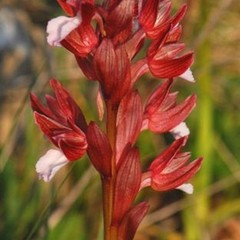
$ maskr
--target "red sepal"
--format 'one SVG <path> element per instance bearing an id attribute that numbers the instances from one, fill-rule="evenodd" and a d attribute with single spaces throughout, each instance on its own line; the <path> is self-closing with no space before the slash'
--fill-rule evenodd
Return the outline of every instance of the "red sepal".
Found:
<path id="1" fill-rule="evenodd" d="M 90 24 L 93 17 L 96 11 L 96 7 L 97 6 L 93 5 L 92 0 L 84 2 L 82 2 L 81 8 L 82 20 L 83 24 Z"/>
<path id="2" fill-rule="evenodd" d="M 185 144 L 187 139 L 187 137 L 183 137 L 176 140 L 166 149 L 158 156 L 157 156 L 151 164 L 149 168 L 150 169 L 153 171 L 157 172 L 161 172 L 166 166 L 171 159 L 173 159 L 180 150 Z"/>
<path id="3" fill-rule="evenodd" d="M 188 162 L 191 156 L 189 152 L 180 152 L 181 148 L 186 144 L 187 137 L 183 137 L 176 140 L 165 150 L 153 161 L 149 168 L 150 177 L 151 181 L 151 185 L 154 190 L 160 191 L 164 191 L 174 189 L 180 186 L 185 183 L 199 170 L 203 158 L 198 158 L 198 159 L 189 163 Z"/>
<path id="4" fill-rule="evenodd" d="M 165 191 L 176 188 L 187 182 L 192 176 L 194 176 L 199 169 L 202 161 L 202 158 L 200 158 L 196 160 L 187 165 L 179 167 L 180 168 L 175 169 L 175 171 L 164 173 L 153 172 L 151 185 L 154 190 L 159 191 Z M 163 171 L 167 171 L 167 168 L 166 170 Z"/>
<path id="5" fill-rule="evenodd" d="M 180 38 L 182 34 L 182 27 L 183 26 L 179 25 L 178 26 L 171 29 L 166 40 L 166 43 L 175 43 L 180 40 Z"/>
<path id="6" fill-rule="evenodd" d="M 75 139 L 72 139 L 70 135 L 68 140 L 66 137 L 59 141 L 59 146 L 62 151 L 69 161 L 72 161 L 77 160 L 82 157 L 85 153 L 87 148 L 87 143 L 85 138 L 81 138 L 79 137 Z"/>
<path id="7" fill-rule="evenodd" d="M 53 118 L 54 116 L 50 110 L 50 109 L 41 104 L 36 95 L 32 93 L 30 93 L 30 96 L 31 106 L 34 112 L 35 111 L 39 113 L 47 116 Z"/>
<path id="8" fill-rule="evenodd" d="M 144 59 L 139 60 L 133 64 L 131 66 L 131 86 L 133 86 L 138 79 L 143 75 L 149 71 L 149 68 L 147 63 L 147 59 L 144 58 Z"/>
<path id="9" fill-rule="evenodd" d="M 175 28 L 177 28 L 178 25 L 183 18 L 185 14 L 187 9 L 186 5 L 183 5 L 177 13 L 172 17 L 170 17 L 171 7 L 171 2 L 167 0 L 160 1 L 158 0 L 147 0 L 144 5 L 139 20 L 142 26 L 148 37 L 152 39 L 156 39 L 160 37 L 170 27 Z"/>
<path id="10" fill-rule="evenodd" d="M 50 95 L 46 94 L 45 97 L 48 108 L 51 112 L 52 115 L 48 115 L 53 119 L 59 122 L 66 123 L 65 113 L 63 113 L 63 110 L 59 106 L 57 100 L 57 99 Z M 40 113 L 39 110 L 38 113 Z M 44 115 L 46 115 L 45 113 Z"/>
<path id="11" fill-rule="evenodd" d="M 94 0 L 79 0 L 81 1 L 77 0 L 57 0 L 57 1 L 62 8 L 67 14 L 71 16 L 75 16 L 80 9 L 81 9 L 82 5 L 93 5 Z M 85 12 L 85 9 L 84 10 Z"/>
<path id="12" fill-rule="evenodd" d="M 171 12 L 172 5 L 171 0 L 161 0 L 159 4 L 159 7 L 157 17 L 155 24 L 155 26 L 157 26 L 161 25 L 169 20 L 169 19 Z"/>
<path id="13" fill-rule="evenodd" d="M 147 56 L 150 60 L 150 58 L 154 58 L 154 57 L 158 50 L 162 48 L 164 45 L 168 37 L 170 28 L 168 28 L 163 34 L 156 39 L 153 40 L 150 45 L 148 49 L 147 50 Z"/>
<path id="14" fill-rule="evenodd" d="M 166 44 L 156 51 L 154 57 L 155 60 L 166 60 L 174 59 L 177 55 L 179 53 L 184 49 L 185 45 L 184 43 L 174 43 L 170 44 Z"/>
<path id="15" fill-rule="evenodd" d="M 87 131 L 88 151 L 89 156 L 92 163 L 97 170 L 101 175 L 106 177 L 111 176 L 111 166 L 112 150 L 109 142 L 107 137 L 97 125 L 96 123 L 92 122 L 91 122 L 89 126 Z"/>
<path id="16" fill-rule="evenodd" d="M 123 217 L 130 208 L 130 207 L 134 200 L 139 190 L 141 179 L 140 158 L 138 150 L 136 148 L 132 148 L 127 155 L 123 160 L 120 165 L 117 172 L 115 190 L 114 200 L 113 217 L 113 224 L 119 224 Z"/>
<path id="17" fill-rule="evenodd" d="M 35 111 L 34 114 L 35 119 L 35 123 L 39 126 L 43 133 L 52 141 L 54 145 L 58 146 L 59 138 L 58 136 L 61 135 L 61 136 L 67 132 L 71 132 L 71 129 L 56 121 L 52 119 L 47 116 L 41 114 Z"/>
<path id="18" fill-rule="evenodd" d="M 169 131 L 178 125 L 186 119 L 189 115 L 195 106 L 196 104 L 196 95 L 191 95 L 193 96 L 188 97 L 185 101 L 180 104 L 165 111 L 161 111 L 161 110 L 149 116 L 149 124 L 148 126 L 151 131 L 161 133 L 167 132 Z"/>
<path id="19" fill-rule="evenodd" d="M 60 83 L 53 79 L 49 82 L 55 94 L 55 98 L 51 96 L 47 95 L 46 96 L 47 107 L 43 106 L 35 95 L 31 94 L 31 104 L 34 111 L 35 119 L 37 124 L 52 143 L 62 150 L 66 157 L 71 161 L 79 159 L 86 151 L 87 145 L 86 137 L 84 133 L 87 127 L 87 124 L 81 110 L 73 99 L 67 91 L 63 87 Z"/>
<path id="20" fill-rule="evenodd" d="M 171 18 L 171 23 L 174 27 L 177 26 L 184 17 L 186 13 L 187 9 L 187 4 L 183 4 L 176 14 Z"/>
<path id="21" fill-rule="evenodd" d="M 166 30 L 170 28 L 172 20 L 170 18 L 171 6 L 171 2 L 167 1 L 152 0 L 147 0 L 149 1 L 146 1 L 140 16 L 140 22 L 143 27 L 145 32 L 148 37 L 152 39 L 156 39 L 162 36 Z"/>
<path id="22" fill-rule="evenodd" d="M 124 43 L 126 51 L 128 55 L 129 59 L 132 59 L 139 51 L 143 45 L 144 41 L 144 31 L 141 29 L 140 29 L 125 43 Z"/>
<path id="23" fill-rule="evenodd" d="M 161 0 L 146 0 L 143 6 L 142 10 L 140 14 L 139 21 L 140 23 L 143 27 L 146 32 L 147 32 L 153 28 L 157 17 L 158 11 L 159 1 Z"/>
<path id="24" fill-rule="evenodd" d="M 155 77 L 162 78 L 172 78 L 180 76 L 182 74 L 192 65 L 193 61 L 193 52 L 191 52 L 187 54 L 177 58 L 166 60 L 162 59 L 158 60 L 153 58 L 149 58 L 148 61 L 149 68 L 151 72 Z"/>
<path id="25" fill-rule="evenodd" d="M 86 131 L 87 125 L 85 118 L 81 110 L 77 104 L 68 92 L 69 91 L 66 91 L 60 83 L 54 79 L 53 78 L 50 82 L 50 84 L 55 93 L 57 105 L 55 106 L 58 107 L 62 114 L 61 115 L 65 118 L 72 120 L 81 130 Z"/>
<path id="26" fill-rule="evenodd" d="M 118 233 L 118 240 L 131 240 L 133 239 L 137 229 L 142 220 L 147 213 L 149 208 L 149 206 L 146 202 L 142 202 L 132 208 L 130 210 L 124 217 L 119 228 Z"/>
<path id="27" fill-rule="evenodd" d="M 98 40 L 96 35 L 91 25 L 89 24 L 81 24 L 69 34 L 68 34 L 66 38 L 61 41 L 62 46 L 63 46 L 70 51 L 75 55 L 80 57 L 84 57 L 88 55 L 96 46 L 98 44 Z"/>
<path id="28" fill-rule="evenodd" d="M 37 112 L 34 112 L 36 124 L 40 127 L 43 132 L 49 139 L 53 144 L 62 149 L 62 150 L 67 158 L 71 161 L 76 160 L 82 157 L 86 151 L 87 147 L 87 143 L 86 140 L 85 135 L 76 125 L 75 128 L 71 128 L 72 126 L 70 123 L 69 126 L 65 126 Z"/>
<path id="29" fill-rule="evenodd" d="M 149 116 L 153 114 L 159 110 L 160 108 L 161 110 L 161 105 L 162 105 L 164 100 L 166 99 L 168 95 L 173 82 L 172 78 L 168 80 L 164 81 L 160 86 L 155 89 L 155 90 L 150 96 L 147 101 L 144 114 L 145 116 Z"/>

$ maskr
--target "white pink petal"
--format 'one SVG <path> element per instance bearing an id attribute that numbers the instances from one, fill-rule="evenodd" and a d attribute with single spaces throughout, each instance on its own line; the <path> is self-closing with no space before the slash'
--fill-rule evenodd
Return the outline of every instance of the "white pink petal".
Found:
<path id="1" fill-rule="evenodd" d="M 180 77 L 190 82 L 195 82 L 195 80 L 193 76 L 192 72 L 189 67 L 184 73 L 179 76 Z"/>
<path id="2" fill-rule="evenodd" d="M 177 189 L 181 190 L 188 194 L 192 194 L 194 189 L 193 190 L 193 185 L 189 183 L 184 183 L 186 184 L 183 184 L 176 188 Z"/>
<path id="3" fill-rule="evenodd" d="M 170 131 L 176 140 L 177 139 L 178 139 L 182 137 L 187 136 L 190 134 L 190 131 L 185 122 L 183 122 L 181 123 L 174 128 L 170 130 Z"/>
<path id="4" fill-rule="evenodd" d="M 39 179 L 43 179 L 45 182 L 49 182 L 60 168 L 61 168 L 69 162 L 69 161 L 65 156 L 60 150 L 52 149 L 51 149 L 47 151 L 46 154 L 41 157 L 36 164 L 36 172 L 38 173 Z"/>
<path id="5" fill-rule="evenodd" d="M 72 31 L 78 27 L 81 23 L 82 22 L 82 18 L 80 14 L 79 14 L 74 17 L 70 17 L 60 16 L 49 21 L 47 27 L 47 34 L 48 34 L 47 38 L 47 42 L 52 46 L 61 46 L 60 42 Z"/>

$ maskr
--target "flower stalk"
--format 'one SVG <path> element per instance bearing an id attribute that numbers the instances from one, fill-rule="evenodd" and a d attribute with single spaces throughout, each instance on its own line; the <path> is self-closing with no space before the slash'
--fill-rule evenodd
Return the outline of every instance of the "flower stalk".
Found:
<path id="1" fill-rule="evenodd" d="M 103 200 L 103 204 L 104 226 L 104 234 L 105 240 L 115 240 L 117 236 L 115 227 L 111 225 L 112 223 L 113 208 L 114 200 L 114 189 L 116 177 L 116 156 L 115 152 L 116 146 L 116 121 L 117 111 L 111 101 L 106 101 L 107 116 L 106 125 L 106 130 L 110 145 L 111 145 L 112 149 L 111 170 L 111 176 L 106 178 L 102 177 Z"/>

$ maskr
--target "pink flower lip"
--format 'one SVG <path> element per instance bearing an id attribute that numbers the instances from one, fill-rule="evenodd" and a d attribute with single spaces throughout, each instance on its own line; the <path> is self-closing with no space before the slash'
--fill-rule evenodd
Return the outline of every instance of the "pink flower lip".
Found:
<path id="1" fill-rule="evenodd" d="M 60 151 L 56 149 L 50 149 L 41 157 L 40 158 L 36 164 L 36 172 L 38 173 L 39 179 L 43 179 L 45 182 L 49 182 L 54 176 L 57 172 L 59 170 L 69 162 L 65 155 Z"/>
<path id="2" fill-rule="evenodd" d="M 75 29 L 81 24 L 82 20 L 82 18 L 80 14 L 78 14 L 74 17 L 70 17 L 60 16 L 49 21 L 47 27 L 47 34 L 48 34 L 47 38 L 47 42 L 52 46 L 61 46 L 60 42 L 64 39 L 65 39 L 68 34 Z"/>
<path id="3" fill-rule="evenodd" d="M 170 131 L 176 140 L 177 139 L 178 139 L 182 137 L 187 136 L 190 134 L 190 131 L 185 122 L 183 122 L 181 123 L 172 129 Z"/>

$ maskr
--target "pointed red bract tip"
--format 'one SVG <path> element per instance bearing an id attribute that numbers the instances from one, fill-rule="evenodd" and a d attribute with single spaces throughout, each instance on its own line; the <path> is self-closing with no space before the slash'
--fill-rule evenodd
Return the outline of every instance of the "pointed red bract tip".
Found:
<path id="1" fill-rule="evenodd" d="M 126 213 L 129 209 L 136 196 L 138 192 L 140 187 L 141 177 L 140 158 L 138 150 L 135 148 L 131 148 L 133 149 L 130 149 L 126 157 L 121 162 L 117 172 L 116 181 L 115 191 L 114 196 L 114 203 L 113 220 L 113 224 L 115 223 L 118 225 Z"/>
<path id="2" fill-rule="evenodd" d="M 134 236 L 139 225 L 144 217 L 147 213 L 149 208 L 149 206 L 146 202 L 142 202 L 137 205 L 131 208 L 124 217 L 120 225 L 118 235 L 119 233 L 119 239 L 129 240 L 133 240 Z"/>

